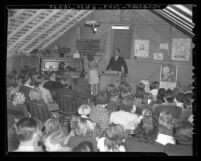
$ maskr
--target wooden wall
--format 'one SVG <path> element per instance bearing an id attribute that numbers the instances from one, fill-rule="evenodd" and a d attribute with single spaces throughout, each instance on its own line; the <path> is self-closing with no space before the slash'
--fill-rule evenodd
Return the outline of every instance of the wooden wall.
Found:
<path id="1" fill-rule="evenodd" d="M 33 56 L 15 56 L 11 57 L 8 57 L 7 60 L 7 72 L 5 73 L 9 73 L 13 71 L 14 70 L 16 70 L 18 73 L 22 68 L 23 70 L 23 67 L 27 65 L 27 66 L 34 67 L 39 67 L 39 59 L 37 57 Z"/>
<path id="2" fill-rule="evenodd" d="M 89 17 L 80 22 L 77 26 L 68 31 L 60 38 L 50 45 L 48 48 L 51 48 L 57 45 L 68 47 L 71 47 L 71 55 L 75 50 L 76 38 L 87 39 L 103 39 L 105 42 L 105 54 L 103 57 L 99 57 L 99 70 L 104 71 L 107 65 L 112 54 L 113 43 L 114 37 L 114 30 L 111 29 L 111 25 L 120 23 L 123 24 L 129 24 L 133 29 L 133 34 L 131 51 L 131 55 L 130 59 L 126 59 L 128 67 L 128 81 L 134 86 L 141 80 L 149 79 L 151 81 L 155 80 L 159 81 L 159 75 L 161 62 L 154 61 L 150 59 L 144 60 L 134 59 L 134 39 L 145 39 L 150 40 L 150 54 L 153 54 L 155 52 L 160 52 L 159 45 L 161 43 L 169 43 L 169 54 L 171 54 L 171 48 L 172 38 L 189 38 L 187 36 L 163 20 L 147 10 L 136 10 L 124 11 L 125 14 L 122 14 L 122 12 L 113 10 L 109 10 L 105 11 L 94 11 L 93 18 L 103 22 L 95 35 L 90 28 L 86 28 L 82 23 L 86 20 L 91 20 L 93 17 Z M 193 71 L 192 61 L 188 62 L 169 61 L 169 63 L 178 64 L 178 82 L 187 85 L 193 82 L 192 78 L 193 74 L 192 69 Z"/>

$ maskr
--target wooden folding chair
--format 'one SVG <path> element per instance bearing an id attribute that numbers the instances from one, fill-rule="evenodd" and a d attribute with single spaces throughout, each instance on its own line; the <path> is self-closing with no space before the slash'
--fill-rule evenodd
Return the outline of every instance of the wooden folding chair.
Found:
<path id="1" fill-rule="evenodd" d="M 74 114 L 76 114 L 78 108 L 77 105 L 76 99 L 74 98 L 70 95 L 62 95 L 62 96 L 58 98 L 59 110 L 60 118 L 59 118 L 61 125 L 68 128 L 69 129 L 70 129 L 70 125 L 71 119 Z"/>
<path id="2" fill-rule="evenodd" d="M 34 117 L 38 119 L 43 122 L 43 123 L 51 117 L 52 117 L 52 115 L 48 108 L 46 104 L 42 104 L 35 102 L 30 102 L 28 106 L 29 106 L 29 111 L 31 115 L 31 117 Z"/>

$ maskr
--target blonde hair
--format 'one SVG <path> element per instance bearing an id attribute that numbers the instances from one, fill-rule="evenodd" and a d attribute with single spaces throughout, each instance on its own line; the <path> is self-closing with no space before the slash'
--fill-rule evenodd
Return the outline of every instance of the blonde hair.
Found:
<path id="1" fill-rule="evenodd" d="M 45 130 L 45 134 L 48 134 L 61 129 L 61 126 L 59 120 L 56 118 L 51 118 L 47 120 L 44 124 Z"/>
<path id="2" fill-rule="evenodd" d="M 110 149 L 114 150 L 124 143 L 124 140 L 126 136 L 126 134 L 125 130 L 122 125 L 119 125 L 111 124 L 106 128 L 105 133 L 105 143 L 104 143 L 106 147 L 107 145 L 108 149 Z"/>
<path id="3" fill-rule="evenodd" d="M 57 130 L 57 131 L 50 133 L 44 136 L 43 141 L 44 142 L 48 140 L 50 143 L 54 145 L 59 144 L 63 146 L 64 146 L 65 136 L 65 134 L 63 130 Z"/>
<path id="4" fill-rule="evenodd" d="M 91 113 L 91 109 L 89 105 L 83 104 L 85 105 L 81 105 L 78 110 L 78 114 L 80 114 L 82 116 L 86 116 L 90 114 Z"/>
<path id="5" fill-rule="evenodd" d="M 32 88 L 29 94 L 30 99 L 31 101 L 36 100 L 38 101 L 43 100 L 42 93 L 40 89 L 38 88 L 34 88 L 33 90 Z"/>
<path id="6" fill-rule="evenodd" d="M 18 104 L 23 104 L 25 101 L 25 97 L 23 93 L 19 92 L 18 92 L 12 95 L 12 101 Z"/>
<path id="7" fill-rule="evenodd" d="M 95 124 L 94 124 L 87 119 L 85 118 L 79 117 L 81 116 L 75 116 L 77 117 L 73 117 L 71 123 L 71 127 L 74 131 L 76 135 L 80 136 L 93 135 L 94 127 L 95 129 Z"/>
<path id="8" fill-rule="evenodd" d="M 166 111 L 162 111 L 159 116 L 159 120 L 158 118 L 159 122 L 159 126 L 160 125 L 169 129 L 172 129 L 174 125 L 174 122 L 172 114 L 165 110 Z"/>

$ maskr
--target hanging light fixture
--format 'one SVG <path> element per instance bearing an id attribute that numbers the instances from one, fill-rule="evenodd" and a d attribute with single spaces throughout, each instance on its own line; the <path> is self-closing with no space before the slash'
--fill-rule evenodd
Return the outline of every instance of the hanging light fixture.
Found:
<path id="1" fill-rule="evenodd" d="M 93 20 L 93 12 L 92 15 L 92 20 L 87 21 L 86 20 L 84 25 L 87 27 L 90 27 L 95 35 L 96 31 L 97 32 L 99 26 L 100 28 L 100 22 Z"/>

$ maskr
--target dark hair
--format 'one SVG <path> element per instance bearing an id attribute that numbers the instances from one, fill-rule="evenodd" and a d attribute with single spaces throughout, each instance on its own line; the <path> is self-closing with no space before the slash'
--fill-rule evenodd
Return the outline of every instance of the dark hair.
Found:
<path id="1" fill-rule="evenodd" d="M 140 142 L 153 143 L 154 143 L 157 137 L 158 133 L 158 123 L 157 118 L 152 115 L 153 116 L 144 116 L 140 123 L 135 130 L 135 132 L 134 132 L 137 138 Z"/>
<path id="2" fill-rule="evenodd" d="M 29 118 L 25 117 L 27 118 L 22 118 L 21 120 L 16 123 L 15 130 L 17 137 L 19 140 L 20 141 L 26 141 L 31 140 L 34 134 L 37 130 L 41 130 L 41 123 L 37 120 L 33 118 Z"/>
<path id="3" fill-rule="evenodd" d="M 23 84 L 26 83 L 27 80 L 30 79 L 32 80 L 32 74 L 30 73 L 25 74 L 22 78 L 22 82 Z"/>
<path id="4" fill-rule="evenodd" d="M 178 94 L 177 92 L 176 99 L 178 102 L 182 102 L 183 103 L 185 99 L 185 94 L 183 92 L 179 92 Z"/>
<path id="5" fill-rule="evenodd" d="M 163 88 L 161 88 L 158 90 L 157 99 L 156 103 L 160 104 L 165 102 L 164 99 L 164 98 L 166 94 L 166 90 Z"/>
<path id="6" fill-rule="evenodd" d="M 173 103 L 175 98 L 175 96 L 174 92 L 170 89 L 169 88 L 166 92 L 166 96 L 165 97 L 168 102 L 169 103 Z"/>
<path id="7" fill-rule="evenodd" d="M 155 89 L 157 89 L 159 85 L 159 82 L 157 81 L 155 81 L 151 83 L 150 86 L 150 90 Z"/>
<path id="8" fill-rule="evenodd" d="M 81 72 L 79 76 L 79 78 L 85 78 L 86 75 L 85 72 Z"/>
<path id="9" fill-rule="evenodd" d="M 192 140 L 193 132 L 193 126 L 190 122 L 186 121 L 183 121 L 180 126 L 176 129 L 175 135 L 176 143 L 181 144 L 188 145 L 192 145 L 193 139 Z"/>
<path id="10" fill-rule="evenodd" d="M 109 101 L 109 97 L 107 93 L 108 92 L 99 92 L 95 99 L 95 103 L 98 104 L 107 104 Z"/>
<path id="11" fill-rule="evenodd" d="M 90 61 L 94 60 L 94 56 L 90 54 L 90 55 L 87 56 L 87 60 Z"/>
<path id="12" fill-rule="evenodd" d="M 74 147 L 72 151 L 75 152 L 94 152 L 94 148 L 92 143 L 88 141 L 84 141 L 82 142 L 75 147 Z"/>
<path id="13" fill-rule="evenodd" d="M 138 85 L 136 90 L 135 97 L 138 98 L 142 98 L 143 100 L 144 97 L 145 91 L 142 87 L 138 87 Z"/>
<path id="14" fill-rule="evenodd" d="M 184 108 L 188 108 L 186 107 L 192 105 L 193 101 L 193 93 L 186 93 L 184 96 Z"/>

